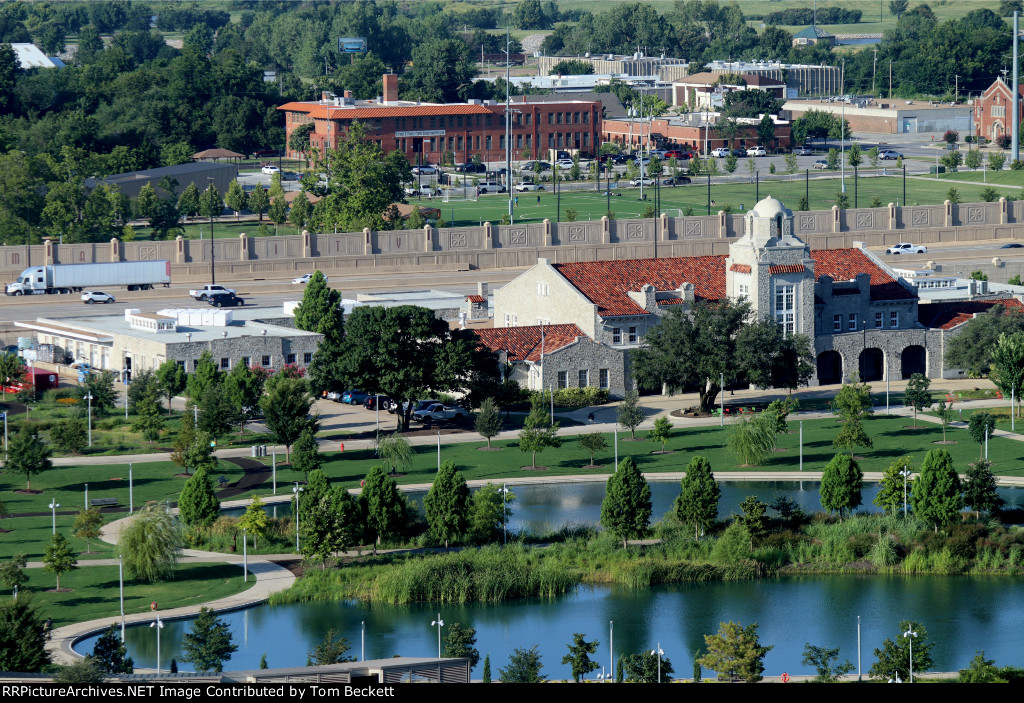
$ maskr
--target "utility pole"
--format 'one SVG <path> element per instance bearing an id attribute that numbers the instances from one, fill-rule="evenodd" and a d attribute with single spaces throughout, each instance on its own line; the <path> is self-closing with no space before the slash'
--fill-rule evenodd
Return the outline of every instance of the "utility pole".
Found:
<path id="1" fill-rule="evenodd" d="M 958 74 L 955 74 L 955 83 L 954 102 L 958 102 L 958 78 L 959 78 Z"/>
<path id="2" fill-rule="evenodd" d="M 1013 97 L 1012 104 L 1012 115 L 1011 126 L 1012 130 L 1011 153 L 1011 161 L 1019 161 L 1019 140 L 1020 98 L 1018 93 L 1019 79 L 1018 59 L 1019 39 L 1019 12 L 1014 10 L 1013 23 L 1013 50 L 1012 83 L 1010 92 Z"/>
<path id="3" fill-rule="evenodd" d="M 892 97 L 892 60 L 889 60 L 889 94 L 888 96 L 891 101 Z"/>
<path id="4" fill-rule="evenodd" d="M 877 64 L 877 56 L 878 50 L 876 47 L 873 51 L 874 55 L 873 62 L 872 87 L 872 95 L 875 91 L 875 80 Z"/>

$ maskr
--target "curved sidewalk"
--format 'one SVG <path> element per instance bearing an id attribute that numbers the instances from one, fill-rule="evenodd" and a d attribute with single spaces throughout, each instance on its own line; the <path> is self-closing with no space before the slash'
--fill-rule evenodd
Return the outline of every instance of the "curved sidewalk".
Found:
<path id="1" fill-rule="evenodd" d="M 288 569 L 269 560 L 269 555 L 258 555 L 248 558 L 247 565 L 249 573 L 255 575 L 255 584 L 245 591 L 208 602 L 159 611 L 161 620 L 179 619 L 196 615 L 202 606 L 218 612 L 222 612 L 246 608 L 265 602 L 271 594 L 287 589 L 295 582 L 296 578 Z M 105 630 L 111 626 L 120 627 L 120 617 L 114 616 L 64 626 L 54 629 L 47 648 L 55 664 L 72 664 L 81 656 L 72 650 L 74 643 L 84 637 Z M 183 550 L 181 562 L 196 562 L 242 564 L 242 556 L 237 554 L 226 554 L 193 550 Z M 100 538 L 107 542 L 116 544 L 120 530 L 128 517 L 105 525 Z M 124 616 L 125 625 L 131 625 L 153 621 L 155 614 L 143 612 Z M 117 564 L 115 560 L 98 560 L 81 564 L 90 565 Z"/>

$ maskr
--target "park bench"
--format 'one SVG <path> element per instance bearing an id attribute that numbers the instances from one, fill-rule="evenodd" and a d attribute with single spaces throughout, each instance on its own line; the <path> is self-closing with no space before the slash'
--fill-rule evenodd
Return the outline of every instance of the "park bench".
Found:
<path id="1" fill-rule="evenodd" d="M 107 498 L 98 498 L 90 499 L 90 507 L 95 507 L 100 508 L 118 506 L 118 499 L 113 497 Z"/>

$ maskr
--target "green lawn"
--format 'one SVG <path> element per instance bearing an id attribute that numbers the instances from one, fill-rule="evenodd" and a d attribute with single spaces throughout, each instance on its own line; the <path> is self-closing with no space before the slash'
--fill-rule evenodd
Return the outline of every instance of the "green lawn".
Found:
<path id="1" fill-rule="evenodd" d="M 996 188 L 1007 186 L 1012 188 L 999 195 L 1012 195 L 1017 198 L 1021 197 L 1017 189 L 1012 186 L 1024 187 L 1024 171 L 1004 170 L 1000 171 L 980 170 L 973 171 L 962 166 L 957 172 L 940 174 L 938 180 L 969 181 Z"/>
<path id="2" fill-rule="evenodd" d="M 565 436 L 561 449 L 550 449 L 538 455 L 537 464 L 549 468 L 543 471 L 524 470 L 530 463 L 530 454 L 519 451 L 515 441 L 496 441 L 491 444 L 503 450 L 488 452 L 478 450 L 486 442 L 442 445 L 440 459 L 454 461 L 467 479 L 488 479 L 497 481 L 503 478 L 567 476 L 609 472 L 613 464 L 612 439 L 610 433 L 606 438 L 610 449 L 596 456 L 597 469 L 586 468 L 590 456 L 578 445 L 577 436 Z M 902 429 L 913 424 L 909 418 L 880 415 L 867 420 L 866 427 L 875 444 L 874 449 L 858 449 L 862 471 L 881 471 L 896 458 L 909 453 L 919 465 L 928 450 L 939 447 L 949 450 L 961 472 L 978 456 L 979 449 L 965 430 L 947 429 L 948 438 L 958 444 L 940 445 L 932 443 L 942 440 L 942 427 L 921 421 L 917 430 Z M 619 458 L 630 454 L 644 472 L 681 471 L 695 454 L 702 454 L 709 459 L 715 472 L 749 471 L 752 467 L 739 467 L 735 458 L 724 448 L 729 425 L 724 429 L 717 426 L 676 429 L 668 447 L 674 454 L 651 454 L 661 446 L 647 440 L 636 442 L 624 441 L 629 432 L 620 433 Z M 836 452 L 830 443 L 840 428 L 835 419 L 804 420 L 804 469 L 821 471 Z M 328 453 L 324 468 L 330 478 L 346 487 L 355 487 L 375 462 L 372 449 Z M 1024 475 L 1024 443 L 995 438 L 990 441 L 990 453 L 996 473 L 1011 476 Z M 780 451 L 775 452 L 765 465 L 754 470 L 789 471 L 798 469 L 798 423 L 790 419 L 791 434 L 779 436 Z M 414 447 L 412 470 L 398 479 L 399 483 L 430 483 L 436 471 L 437 459 L 436 445 Z M 646 437 L 646 431 L 637 431 L 637 437 Z M 279 470 L 279 484 L 284 474 Z"/>
<path id="3" fill-rule="evenodd" d="M 43 618 L 52 617 L 54 627 L 108 616 L 112 624 L 120 623 L 118 566 L 81 567 L 61 576 L 61 587 L 73 590 L 58 593 L 52 592 L 55 584 L 55 575 L 40 569 L 26 569 L 30 581 L 18 594 L 29 593 Z M 161 610 L 201 603 L 231 595 L 245 590 L 253 585 L 254 579 L 243 582 L 241 566 L 222 564 L 181 564 L 176 568 L 174 580 L 151 584 L 125 579 L 124 590 L 125 614 L 150 611 L 150 602 L 157 602 Z"/>

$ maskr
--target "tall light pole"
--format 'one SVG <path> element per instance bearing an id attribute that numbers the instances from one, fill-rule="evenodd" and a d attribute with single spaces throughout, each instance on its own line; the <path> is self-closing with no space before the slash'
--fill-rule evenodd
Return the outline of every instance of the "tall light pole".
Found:
<path id="1" fill-rule="evenodd" d="M 507 495 L 509 492 L 504 482 L 501 489 L 503 500 L 502 524 L 503 528 L 503 544 L 507 544 Z"/>
<path id="2" fill-rule="evenodd" d="M 211 284 L 215 284 L 215 247 L 213 223 L 213 216 L 215 204 L 213 201 L 213 192 L 209 189 L 213 188 L 213 177 L 206 176 L 209 183 L 208 188 L 208 192 L 210 192 L 210 225 L 211 235 L 210 239 L 211 245 Z"/>
<path id="3" fill-rule="evenodd" d="M 664 655 L 664 651 L 660 647 L 660 641 L 656 649 L 651 651 L 651 655 L 657 655 L 658 659 L 658 675 L 657 682 L 661 684 L 661 657 Z"/>
<path id="4" fill-rule="evenodd" d="M 87 401 L 88 405 L 87 415 L 88 421 L 88 446 L 91 447 L 92 446 L 91 425 L 91 404 L 92 396 L 90 391 L 86 396 Z"/>
<path id="5" fill-rule="evenodd" d="M 365 621 L 361 621 L 361 661 L 365 661 Z"/>
<path id="6" fill-rule="evenodd" d="M 5 457 L 5 461 L 7 461 L 8 434 L 7 421 L 7 411 L 1 413 L 3 418 L 4 426 L 4 443 Z"/>
<path id="7" fill-rule="evenodd" d="M 609 644 L 610 648 L 609 653 L 609 671 L 612 672 L 614 671 L 614 644 L 613 633 L 614 635 L 613 621 L 609 620 Z"/>
<path id="8" fill-rule="evenodd" d="M 52 532 L 55 536 L 56 529 L 55 528 L 55 511 L 57 507 L 61 507 L 59 503 L 58 504 L 54 498 L 49 505 L 51 509 L 52 513 Z"/>
<path id="9" fill-rule="evenodd" d="M 903 635 L 904 638 L 908 639 L 909 647 L 909 677 L 910 683 L 913 683 L 913 659 L 912 646 L 913 638 L 917 637 L 917 633 L 909 628 Z"/>
<path id="10" fill-rule="evenodd" d="M 720 426 L 724 426 L 724 372 L 720 372 L 720 391 L 721 395 L 720 406 Z"/>
<path id="11" fill-rule="evenodd" d="M 904 518 L 906 518 L 907 512 L 907 485 L 908 479 L 911 474 L 910 468 L 906 468 L 899 473 L 904 478 L 904 495 L 903 506 Z"/>
<path id="12" fill-rule="evenodd" d="M 243 581 L 247 582 L 248 571 L 247 566 L 247 532 L 246 528 L 243 528 Z"/>
<path id="13" fill-rule="evenodd" d="M 132 513 L 133 511 L 133 491 L 132 468 L 132 463 L 129 463 L 129 512 Z"/>
<path id="14" fill-rule="evenodd" d="M 157 614 L 155 621 L 149 625 L 152 628 L 156 627 L 157 651 L 157 674 L 161 674 L 160 647 L 160 630 L 164 627 L 163 623 Z"/>
<path id="15" fill-rule="evenodd" d="M 444 625 L 444 621 L 440 617 L 438 612 L 437 620 L 432 621 L 431 626 L 436 626 L 438 631 L 438 658 L 442 657 L 441 656 L 441 629 Z"/>
<path id="16" fill-rule="evenodd" d="M 296 482 L 292 492 L 295 494 L 295 511 L 296 533 L 296 553 L 299 553 L 299 498 L 304 489 Z"/>
<path id="17" fill-rule="evenodd" d="M 124 643 L 125 639 L 125 618 L 124 605 L 123 582 L 123 556 L 119 554 L 119 582 L 121 626 L 121 642 Z"/>
<path id="18" fill-rule="evenodd" d="M 510 225 L 513 221 L 513 192 L 511 174 L 511 118 L 510 95 L 509 80 L 510 82 L 510 34 L 508 26 L 506 29 L 506 46 L 504 52 L 506 55 L 506 126 L 506 187 L 508 195 L 508 214 Z"/>

